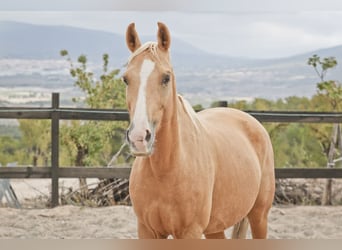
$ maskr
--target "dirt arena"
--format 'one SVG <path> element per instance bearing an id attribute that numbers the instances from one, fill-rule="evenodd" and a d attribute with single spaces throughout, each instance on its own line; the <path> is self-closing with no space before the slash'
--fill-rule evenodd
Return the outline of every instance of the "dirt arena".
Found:
<path id="1" fill-rule="evenodd" d="M 127 206 L 118 206 L 95 208 L 71 206 L 61 206 L 53 209 L 39 208 L 32 208 L 32 205 L 22 209 L 6 208 L 0 208 L 0 239 L 10 238 L 25 239 L 78 239 L 85 238 L 92 239 L 96 238 L 101 239 L 128 239 L 137 238 L 136 229 L 136 219 L 131 207 Z M 272 208 L 269 219 L 269 238 L 274 239 L 342 239 L 342 206 L 333 206 L 329 207 L 319 206 L 276 206 Z M 27 201 L 34 196 L 33 191 L 28 196 L 27 191 L 31 189 L 41 194 L 48 191 L 49 185 L 42 187 L 33 187 L 37 184 L 31 183 L 26 187 L 21 181 L 17 183 L 13 182 L 14 189 L 18 190 L 17 195 L 22 202 Z M 230 236 L 230 231 L 228 228 L 225 235 Z M 22 195 L 26 195 L 24 200 Z M 249 232 L 248 238 L 251 237 Z"/>

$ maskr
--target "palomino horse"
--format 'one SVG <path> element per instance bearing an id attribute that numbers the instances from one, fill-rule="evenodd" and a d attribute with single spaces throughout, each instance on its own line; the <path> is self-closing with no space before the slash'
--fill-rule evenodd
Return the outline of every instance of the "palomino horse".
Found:
<path id="1" fill-rule="evenodd" d="M 233 237 L 245 237 L 249 221 L 253 238 L 265 238 L 267 234 L 267 217 L 274 197 L 274 163 L 272 146 L 267 132 L 257 120 L 244 112 L 229 108 L 219 108 L 209 109 L 196 114 L 186 100 L 177 95 L 175 77 L 169 56 L 170 34 L 168 29 L 163 23 L 158 23 L 158 42 L 149 42 L 142 45 L 136 32 L 134 22 L 128 26 L 126 35 L 127 45 L 132 54 L 128 60 L 127 69 L 123 76 L 123 81 L 127 84 L 126 97 L 131 123 L 127 132 L 127 139 L 132 153 L 136 156 L 130 176 L 130 193 L 132 202 L 138 221 L 138 238 L 166 238 L 171 235 L 175 238 L 201 238 L 203 234 L 208 238 L 224 238 L 224 229 L 236 224 Z"/>

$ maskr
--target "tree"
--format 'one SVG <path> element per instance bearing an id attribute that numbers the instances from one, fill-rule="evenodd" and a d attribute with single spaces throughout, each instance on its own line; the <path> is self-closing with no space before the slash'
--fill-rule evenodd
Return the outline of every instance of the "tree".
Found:
<path id="1" fill-rule="evenodd" d="M 326 80 L 325 78 L 327 73 L 329 69 L 334 69 L 337 65 L 337 61 L 335 57 L 331 57 L 323 58 L 323 61 L 318 55 L 314 55 L 308 59 L 308 65 L 312 66 L 317 74 L 320 80 L 317 84 L 318 96 L 325 101 L 330 104 L 330 110 L 335 111 L 341 110 L 342 98 L 342 86 L 339 82 L 332 80 Z M 328 145 L 326 152 L 327 158 L 328 160 L 327 167 L 333 167 L 334 163 L 334 157 L 337 152 L 335 151 L 336 145 L 342 138 L 338 138 L 339 132 L 337 132 L 341 130 L 339 124 L 334 124 L 328 141 Z M 331 179 L 328 179 L 326 184 L 325 193 L 323 199 L 323 205 L 331 205 L 332 181 Z"/>
<path id="2" fill-rule="evenodd" d="M 124 132 L 128 122 L 120 122 L 76 121 L 71 121 L 63 124 L 61 128 L 62 140 L 62 145 L 66 147 L 67 157 L 72 165 L 81 166 L 107 165 L 113 154 L 117 151 L 124 141 Z M 73 98 L 74 103 L 84 104 L 88 107 L 93 108 L 121 109 L 125 107 L 125 87 L 120 78 L 118 78 L 119 70 L 108 71 L 109 56 L 106 54 L 103 55 L 103 71 L 99 79 L 96 79 L 94 73 L 88 70 L 87 65 L 87 59 L 85 55 L 78 56 L 78 64 L 75 66 L 66 50 L 61 50 L 61 56 L 65 57 L 70 64 L 70 74 L 75 80 L 75 85 L 81 89 L 85 94 L 85 98 Z M 81 180 L 81 186 L 85 187 L 85 180 Z M 122 157 L 121 161 L 125 160 Z"/>
<path id="3" fill-rule="evenodd" d="M 317 74 L 320 80 L 317 84 L 318 94 L 325 98 L 331 105 L 332 111 L 336 111 L 341 108 L 342 100 L 342 86 L 339 82 L 332 80 L 326 80 L 325 78 L 327 73 L 329 69 L 332 69 L 336 67 L 338 63 L 335 57 L 328 57 L 321 60 L 319 56 L 314 55 L 308 59 L 308 65 L 312 66 Z"/>
<path id="4" fill-rule="evenodd" d="M 24 150 L 25 148 L 20 138 L 14 138 L 11 136 L 6 136 L 0 136 L 0 166 L 15 162 L 22 162 L 26 160 L 27 159 L 27 155 Z"/>
<path id="5" fill-rule="evenodd" d="M 51 141 L 50 120 L 29 120 L 23 119 L 19 121 L 19 127 L 21 131 L 22 136 L 21 138 L 22 142 L 26 149 L 26 153 L 31 160 L 30 164 L 34 166 L 42 165 L 47 166 L 50 158 L 51 150 Z"/>
<path id="6" fill-rule="evenodd" d="M 99 79 L 96 79 L 94 73 L 88 70 L 87 63 L 87 59 L 85 55 L 78 56 L 78 66 L 75 66 L 66 50 L 62 50 L 60 53 L 70 64 L 70 72 L 71 76 L 75 79 L 75 85 L 81 89 L 86 95 L 84 101 L 87 106 L 93 108 L 98 108 L 121 109 L 125 108 L 125 86 L 122 81 L 118 76 L 120 70 L 116 69 L 108 71 L 109 59 L 108 53 L 103 55 L 103 62 L 102 73 Z M 76 103 L 83 102 L 80 98 L 75 98 L 72 100 Z"/>

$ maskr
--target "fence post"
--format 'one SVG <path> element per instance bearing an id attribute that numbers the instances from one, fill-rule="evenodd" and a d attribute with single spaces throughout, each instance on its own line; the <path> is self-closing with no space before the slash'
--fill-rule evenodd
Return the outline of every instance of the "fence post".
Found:
<path id="1" fill-rule="evenodd" d="M 327 159 L 328 157 L 327 168 L 333 168 L 335 164 L 334 162 L 335 150 L 335 145 L 337 144 L 338 140 L 338 130 L 339 124 L 334 124 L 333 127 L 330 141 L 330 145 L 328 154 Z M 332 179 L 327 179 L 325 189 L 323 194 L 322 205 L 332 205 Z"/>
<path id="2" fill-rule="evenodd" d="M 228 107 L 228 102 L 226 101 L 221 101 L 223 100 L 217 102 L 219 103 L 217 104 L 219 108 L 220 107 Z"/>
<path id="3" fill-rule="evenodd" d="M 57 110 L 59 107 L 59 93 L 52 93 L 52 103 L 51 126 L 51 186 L 52 184 L 51 193 L 51 207 L 55 207 L 59 205 L 59 150 L 59 113 Z"/>

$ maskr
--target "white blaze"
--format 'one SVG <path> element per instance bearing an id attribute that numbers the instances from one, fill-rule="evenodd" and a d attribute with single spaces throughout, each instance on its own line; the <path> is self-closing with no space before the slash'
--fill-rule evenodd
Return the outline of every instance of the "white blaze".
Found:
<path id="1" fill-rule="evenodd" d="M 140 72 L 140 85 L 139 89 L 138 94 L 133 121 L 134 126 L 133 130 L 136 129 L 139 131 L 140 129 L 144 129 L 144 131 L 149 128 L 148 118 L 147 117 L 146 96 L 146 90 L 148 79 L 153 70 L 154 70 L 155 64 L 154 62 L 148 59 L 145 59 L 142 64 Z"/>

